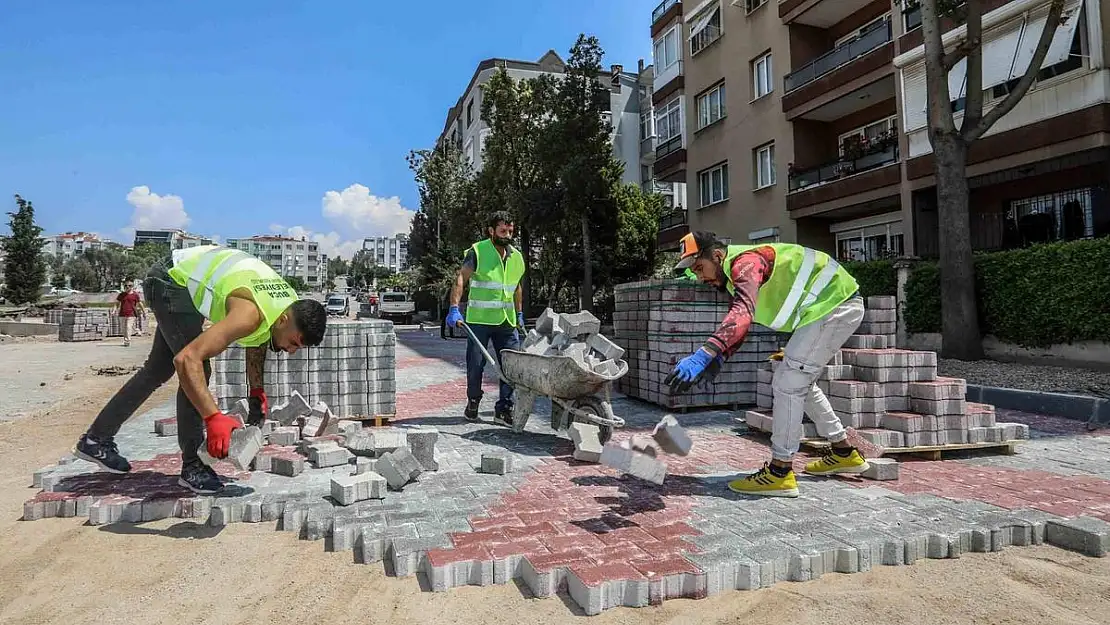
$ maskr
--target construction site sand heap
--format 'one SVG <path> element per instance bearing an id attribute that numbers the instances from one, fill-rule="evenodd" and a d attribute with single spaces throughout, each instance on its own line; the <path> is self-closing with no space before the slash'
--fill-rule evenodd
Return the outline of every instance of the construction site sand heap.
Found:
<path id="1" fill-rule="evenodd" d="M 886 449 L 977 444 L 998 444 L 1029 439 L 1028 425 L 1019 423 L 996 423 L 994 406 L 966 401 L 966 380 L 937 376 L 937 353 L 893 348 L 896 322 L 896 302 L 894 296 L 867 297 L 865 317 L 856 333 L 823 371 L 818 382 L 844 426 L 858 429 L 859 436 L 877 446 Z M 773 399 L 772 382 L 775 370 L 782 365 L 780 361 L 772 361 L 760 366 L 756 406 L 761 409 L 745 411 L 745 420 L 750 429 L 771 432 Z M 804 438 L 815 438 L 820 435 L 807 415 L 804 425 Z"/>
<path id="2" fill-rule="evenodd" d="M 752 325 L 745 341 L 723 366 L 713 385 L 695 387 L 686 393 L 674 394 L 664 382 L 679 360 L 696 351 L 719 326 L 728 311 L 729 298 L 726 292 L 693 281 L 672 279 L 643 281 L 618 285 L 615 290 L 614 339 L 627 348 L 628 373 L 617 384 L 617 390 L 629 396 L 662 406 L 666 409 L 751 406 L 755 404 L 757 368 L 784 343 L 785 336 L 762 326 Z"/>

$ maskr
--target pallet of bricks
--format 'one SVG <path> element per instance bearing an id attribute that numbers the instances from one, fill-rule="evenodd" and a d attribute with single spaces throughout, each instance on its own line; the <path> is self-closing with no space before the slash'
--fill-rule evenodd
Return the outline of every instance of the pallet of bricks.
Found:
<path id="1" fill-rule="evenodd" d="M 891 453 L 922 451 L 936 452 L 977 447 L 1012 447 L 1014 443 L 1028 439 L 1028 425 L 1016 423 L 997 423 L 993 406 L 966 401 L 966 380 L 937 376 L 937 353 L 896 349 L 894 339 L 896 319 L 895 297 L 868 297 L 863 323 L 821 375 L 818 382 L 844 426 L 856 428 L 861 436 Z M 745 411 L 745 419 L 749 428 L 770 433 L 772 426 L 772 383 L 774 372 L 783 363 L 773 361 L 760 367 L 756 410 Z M 820 437 L 807 415 L 804 424 L 804 438 L 811 439 Z"/>
<path id="2" fill-rule="evenodd" d="M 324 402 L 339 418 L 354 419 L 394 415 L 396 411 L 395 351 L 396 340 L 392 322 L 378 320 L 329 322 L 323 342 L 320 346 L 300 349 L 294 354 L 268 352 L 264 370 L 265 389 L 272 406 L 285 403 L 295 390 L 311 403 Z M 249 395 L 244 348 L 232 347 L 213 359 L 210 387 L 221 408 L 226 411 Z"/>
<path id="3" fill-rule="evenodd" d="M 744 344 L 726 363 L 713 384 L 694 388 L 685 394 L 673 395 L 663 381 L 681 359 L 696 351 L 719 326 L 728 310 L 728 297 L 716 289 L 690 280 L 652 280 L 618 285 L 615 290 L 614 341 L 626 348 L 625 358 L 630 371 L 617 382 L 617 390 L 627 395 L 671 409 L 741 406 L 755 404 L 757 368 L 783 345 L 785 336 L 760 326 L 753 326 Z"/>
<path id="4" fill-rule="evenodd" d="M 62 309 L 58 318 L 59 330 L 58 341 L 71 342 L 101 340 L 108 336 L 109 318 L 109 309 L 76 309 Z"/>

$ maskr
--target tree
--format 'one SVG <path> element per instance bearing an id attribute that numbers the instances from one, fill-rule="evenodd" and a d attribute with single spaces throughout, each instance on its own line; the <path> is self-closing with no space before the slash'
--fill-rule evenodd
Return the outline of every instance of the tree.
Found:
<path id="1" fill-rule="evenodd" d="M 65 261 L 60 255 L 44 254 L 43 260 L 49 271 L 51 286 L 60 289 L 66 287 L 67 282 L 67 278 L 65 270 Z"/>
<path id="2" fill-rule="evenodd" d="M 982 359 L 983 353 L 975 292 L 974 258 L 970 238 L 970 222 L 967 174 L 967 156 L 969 148 L 1024 97 L 1037 76 L 1062 16 L 1065 0 L 1050 0 L 1047 21 L 1039 37 L 1031 59 L 1017 83 L 1002 101 L 984 114 L 982 81 L 982 22 L 983 0 L 970 0 L 959 5 L 952 0 L 920 0 L 926 67 L 928 134 L 934 156 L 938 209 L 942 312 L 942 354 L 947 357 L 966 360 Z M 947 78 L 948 72 L 962 60 L 966 63 L 966 99 L 962 123 L 956 127 Z M 966 24 L 966 33 L 946 49 L 942 42 L 942 16 Z"/>
<path id="3" fill-rule="evenodd" d="M 333 257 L 328 259 L 327 266 L 327 280 L 334 280 L 335 276 L 346 275 L 350 269 L 347 261 L 339 257 Z"/>
<path id="4" fill-rule="evenodd" d="M 83 291 L 94 292 L 100 289 L 99 278 L 94 268 L 87 258 L 83 255 L 79 255 L 71 258 L 65 263 L 64 270 L 65 274 L 69 277 L 71 287 Z"/>
<path id="5" fill-rule="evenodd" d="M 305 292 L 310 289 L 304 279 L 298 276 L 292 275 L 294 276 L 284 276 L 283 278 L 287 284 L 297 292 Z"/>
<path id="6" fill-rule="evenodd" d="M 3 237 L 2 242 L 6 256 L 5 263 L 5 285 L 3 294 L 6 300 L 16 305 L 35 302 L 39 299 L 42 286 L 46 280 L 46 265 L 42 257 L 41 228 L 35 224 L 33 203 L 16 194 L 14 198 L 17 206 L 16 212 L 8 212 L 9 218 L 10 236 Z"/>

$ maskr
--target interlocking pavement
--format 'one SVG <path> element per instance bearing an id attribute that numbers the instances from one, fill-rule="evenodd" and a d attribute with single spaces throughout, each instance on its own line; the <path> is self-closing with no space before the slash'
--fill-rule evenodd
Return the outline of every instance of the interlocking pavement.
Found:
<path id="1" fill-rule="evenodd" d="M 669 475 L 662 487 L 620 474 L 602 466 L 573 461 L 570 440 L 549 428 L 549 408 L 542 400 L 522 435 L 488 423 L 495 394 L 492 377 L 487 382 L 484 423 L 467 423 L 461 415 L 465 399 L 463 343 L 415 332 L 397 335 L 397 407 L 399 424 L 433 426 L 440 431 L 435 454 L 441 468 L 383 499 L 336 507 L 329 498 L 332 475 L 350 473 L 352 467 L 308 468 L 296 477 L 236 471 L 228 462 L 216 465 L 230 486 L 217 497 L 197 497 L 177 485 L 180 460 L 175 438 L 154 435 L 154 421 L 172 417 L 172 402 L 131 420 L 116 439 L 134 470 L 124 477 L 95 472 L 91 464 L 68 457 L 35 473 L 32 486 L 42 490 L 25 504 L 25 518 L 87 517 L 90 524 L 142 522 L 162 518 L 185 518 L 216 525 L 238 522 L 268 522 L 333 551 L 350 551 L 352 562 L 376 565 L 397 576 L 424 574 L 435 592 L 461 585 L 500 584 L 519 579 L 535 596 L 546 597 L 563 590 L 590 615 L 611 607 L 651 605 L 675 597 L 702 597 L 727 590 L 765 587 L 784 581 L 817 579 L 826 572 L 849 572 L 1045 542 L 1100 556 L 1110 549 L 1110 437 L 1086 432 L 1083 423 L 1009 411 L 1004 420 L 1029 424 L 1032 435 L 1015 456 L 964 453 L 960 458 L 929 462 L 902 457 L 897 481 L 871 482 L 855 478 L 811 478 L 799 473 L 801 496 L 796 499 L 754 499 L 732 494 L 724 485 L 735 473 L 753 470 L 770 457 L 764 441 L 743 431 L 729 411 L 707 411 L 678 415 L 695 444 L 688 457 L 667 457 Z M 614 411 L 629 423 L 614 439 L 651 428 L 663 414 L 660 408 L 614 395 Z M 510 451 L 514 470 L 505 476 L 478 473 L 482 453 Z"/>

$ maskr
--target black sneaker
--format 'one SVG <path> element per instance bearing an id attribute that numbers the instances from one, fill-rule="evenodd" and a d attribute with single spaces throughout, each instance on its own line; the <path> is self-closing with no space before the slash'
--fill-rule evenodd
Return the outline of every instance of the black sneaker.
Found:
<path id="1" fill-rule="evenodd" d="M 183 486 L 198 494 L 213 494 L 222 490 L 223 484 L 214 470 L 198 460 L 184 465 L 178 483 Z"/>
<path id="2" fill-rule="evenodd" d="M 127 459 L 120 455 L 117 446 L 112 439 L 99 440 L 86 433 L 79 440 L 75 447 L 73 452 L 76 457 L 96 464 L 106 471 L 115 474 L 123 474 L 130 471 L 131 466 Z"/>
<path id="3" fill-rule="evenodd" d="M 479 410 L 480 400 L 476 400 L 470 399 L 464 411 L 465 418 L 469 421 L 475 422 L 479 421 L 479 416 L 478 418 Z"/>
<path id="4" fill-rule="evenodd" d="M 498 404 L 495 408 L 494 422 L 500 425 L 511 428 L 513 427 L 513 404 L 510 403 L 506 404 Z"/>

